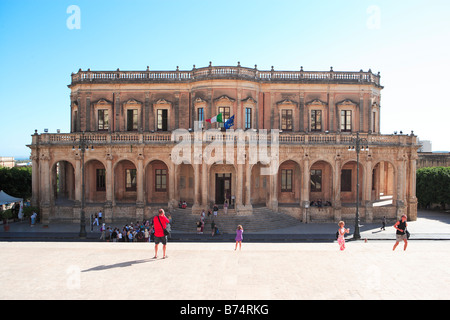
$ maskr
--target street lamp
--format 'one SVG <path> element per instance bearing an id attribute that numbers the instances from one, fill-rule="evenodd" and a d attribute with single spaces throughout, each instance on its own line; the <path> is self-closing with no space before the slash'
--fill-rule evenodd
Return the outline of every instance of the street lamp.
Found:
<path id="1" fill-rule="evenodd" d="M 359 137 L 359 132 L 357 132 L 357 134 L 356 138 L 352 138 L 351 143 L 352 143 L 349 147 L 348 151 L 356 151 L 357 157 L 357 173 L 356 196 L 356 208 L 355 227 L 355 231 L 353 237 L 354 240 L 358 240 L 361 239 L 360 231 L 360 227 L 359 204 L 359 157 L 360 151 L 367 151 L 369 150 L 368 141 L 367 139 Z"/>
<path id="2" fill-rule="evenodd" d="M 86 222 L 85 215 L 85 163 L 84 159 L 85 151 L 90 149 L 94 151 L 94 146 L 89 147 L 88 142 L 89 144 L 89 139 L 85 137 L 85 133 L 83 132 L 79 139 L 78 150 L 81 151 L 81 158 L 82 174 L 81 172 L 82 178 L 82 184 L 81 207 L 80 228 L 79 237 L 82 238 L 86 238 L 86 231 L 85 226 Z M 75 144 L 72 149 L 73 150 L 75 150 Z"/>

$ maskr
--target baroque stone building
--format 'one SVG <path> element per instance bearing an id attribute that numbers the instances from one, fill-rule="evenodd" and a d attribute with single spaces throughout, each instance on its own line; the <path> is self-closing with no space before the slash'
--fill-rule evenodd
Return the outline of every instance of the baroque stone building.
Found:
<path id="1" fill-rule="evenodd" d="M 148 219 L 161 207 L 172 209 L 181 200 L 187 201 L 194 213 L 228 200 L 233 214 L 251 215 L 255 206 L 265 206 L 276 212 L 285 212 L 304 222 L 331 222 L 355 217 L 357 197 L 359 198 L 361 220 L 367 222 L 378 220 L 384 215 L 393 220 L 405 212 L 412 221 L 417 217 L 415 186 L 417 137 L 413 135 L 384 135 L 380 133 L 381 92 L 380 75 L 370 71 L 349 72 L 325 71 L 321 72 L 297 71 L 265 71 L 239 66 L 213 66 L 170 71 L 102 71 L 80 70 L 71 76 L 70 97 L 71 132 L 64 134 L 35 133 L 32 137 L 33 185 L 33 204 L 40 206 L 43 221 L 79 221 L 82 203 L 86 203 L 86 213 L 102 210 L 107 221 Z M 274 142 L 270 136 L 273 129 L 277 131 L 278 161 L 273 175 L 263 175 L 261 170 L 271 165 L 260 161 L 252 162 L 250 151 L 232 153 L 233 161 L 206 161 L 205 152 L 213 142 L 225 145 L 227 140 L 223 124 L 204 122 L 220 113 L 227 119 L 234 115 L 234 130 L 253 134 L 260 139 L 268 129 L 267 145 L 270 150 Z M 180 143 L 172 133 L 181 128 L 193 138 L 197 132 L 203 144 L 189 155 L 190 160 L 179 164 L 171 159 L 173 148 Z M 354 150 L 356 134 L 365 141 L 359 160 L 359 192 L 357 196 L 357 155 Z M 219 129 L 212 137 L 207 135 L 211 128 Z M 239 151 L 234 137 L 231 144 L 234 151 Z M 83 141 L 88 145 L 85 153 L 80 147 Z M 85 180 L 83 188 L 83 168 Z"/>

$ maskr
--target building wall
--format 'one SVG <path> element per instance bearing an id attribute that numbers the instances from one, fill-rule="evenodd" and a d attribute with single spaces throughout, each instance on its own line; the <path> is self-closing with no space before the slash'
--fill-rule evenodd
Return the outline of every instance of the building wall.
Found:
<path id="1" fill-rule="evenodd" d="M 33 174 L 33 203 L 41 205 L 44 220 L 76 220 L 80 218 L 81 204 L 85 201 L 90 209 L 103 208 L 107 220 L 149 218 L 157 208 L 166 205 L 170 210 L 182 199 L 192 204 L 194 212 L 211 207 L 216 200 L 222 182 L 216 179 L 216 175 L 230 174 L 231 195 L 236 214 L 251 214 L 253 205 L 264 205 L 275 211 L 283 211 L 305 222 L 324 221 L 336 221 L 355 214 L 357 153 L 350 150 L 358 133 L 369 147 L 369 151 L 361 151 L 359 171 L 359 200 L 363 221 L 373 221 L 388 212 L 392 218 L 407 212 L 411 220 L 416 218 L 415 178 L 417 147 L 416 137 L 403 135 L 381 135 L 379 131 L 380 91 L 379 77 L 369 72 L 338 73 L 331 72 L 278 72 L 236 67 L 210 67 L 184 72 L 101 72 L 81 71 L 72 75 L 71 92 L 71 134 L 33 134 L 32 144 Z M 200 149 L 189 149 L 189 163 L 177 164 L 171 158 L 171 152 L 177 144 L 172 137 L 173 130 L 181 128 L 192 131 L 198 115 L 198 108 L 203 108 L 204 120 L 217 115 L 222 107 L 227 107 L 235 118 L 233 129 L 245 129 L 245 111 L 250 108 L 252 130 L 262 136 L 262 129 L 279 130 L 279 160 L 274 175 L 261 175 L 261 169 L 268 167 L 261 162 L 251 162 L 252 155 L 247 144 L 244 152 L 233 142 L 233 160 L 224 157 L 212 162 L 196 164 L 196 157 L 207 154 L 213 143 L 205 140 Z M 311 169 L 321 173 L 320 190 L 311 190 Z M 158 131 L 158 110 L 167 110 L 167 124 L 162 131 Z M 206 140 L 209 128 L 219 128 L 218 124 L 203 123 L 202 137 Z M 391 203 L 383 210 L 378 207 L 381 196 L 390 196 Z M 312 111 L 321 114 L 320 126 L 313 127 Z M 342 111 L 351 111 L 348 115 L 349 127 L 343 126 Z M 331 205 L 316 208 L 314 202 L 320 200 Z M 104 109 L 108 115 L 108 127 L 100 119 L 105 113 Z M 89 148 L 84 152 L 79 146 L 85 139 Z M 83 162 L 85 171 L 84 198 L 82 178 Z M 134 114 L 135 126 L 129 119 L 130 112 Z M 227 137 L 223 131 L 216 142 Z M 291 128 L 284 127 L 285 123 L 293 123 Z M 99 186 L 99 176 L 105 176 Z M 65 205 L 74 208 L 60 210 Z M 343 171 L 350 175 L 343 178 Z M 285 114 L 293 115 L 286 120 Z"/>

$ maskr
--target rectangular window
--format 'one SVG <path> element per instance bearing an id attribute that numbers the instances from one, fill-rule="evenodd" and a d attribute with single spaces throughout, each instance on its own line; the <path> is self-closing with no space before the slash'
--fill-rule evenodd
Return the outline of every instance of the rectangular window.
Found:
<path id="1" fill-rule="evenodd" d="M 282 169 L 281 172 L 281 192 L 292 192 L 292 186 L 293 170 L 289 169 Z"/>
<path id="2" fill-rule="evenodd" d="M 222 113 L 222 117 L 223 121 L 224 122 L 230 118 L 230 107 L 219 107 L 219 114 Z M 222 128 L 224 127 L 224 123 L 219 123 L 219 127 Z"/>
<path id="3" fill-rule="evenodd" d="M 108 110 L 105 110 L 102 109 L 98 110 L 98 131 L 105 131 L 109 130 L 109 121 Z"/>
<path id="4" fill-rule="evenodd" d="M 292 110 L 288 109 L 284 109 L 282 110 L 281 111 L 281 130 L 288 131 L 292 131 L 293 129 L 293 125 Z"/>
<path id="5" fill-rule="evenodd" d="M 311 185 L 311 192 L 321 192 L 322 190 L 322 170 L 311 170 L 311 179 L 310 177 Z"/>
<path id="6" fill-rule="evenodd" d="M 78 111 L 74 111 L 73 127 L 73 132 L 78 132 Z"/>
<path id="7" fill-rule="evenodd" d="M 138 110 L 136 109 L 130 109 L 128 110 L 127 111 L 127 131 L 137 131 L 138 129 Z"/>
<path id="8" fill-rule="evenodd" d="M 204 117 L 204 108 L 198 108 L 197 111 L 197 121 L 199 121 L 198 127 L 199 129 L 203 128 L 203 121 L 205 120 Z"/>
<path id="9" fill-rule="evenodd" d="M 167 170 L 165 169 L 156 169 L 155 172 L 155 191 L 160 192 L 165 192 L 167 189 Z"/>
<path id="10" fill-rule="evenodd" d="M 245 111 L 245 129 L 251 129 L 252 127 L 252 109 L 250 108 L 246 108 Z"/>
<path id="11" fill-rule="evenodd" d="M 376 112 L 373 112 L 372 115 L 372 131 L 375 132 L 376 132 Z"/>
<path id="12" fill-rule="evenodd" d="M 168 110 L 166 109 L 158 109 L 157 112 L 157 131 L 167 131 L 168 129 Z"/>
<path id="13" fill-rule="evenodd" d="M 320 110 L 312 110 L 311 113 L 311 131 L 322 131 L 322 111 Z"/>
<path id="14" fill-rule="evenodd" d="M 340 128 L 342 132 L 351 132 L 352 130 L 352 111 L 350 110 L 341 110 L 341 117 Z"/>
<path id="15" fill-rule="evenodd" d="M 104 169 L 96 169 L 96 190 L 99 191 L 105 191 L 106 189 L 106 170 Z"/>
<path id="16" fill-rule="evenodd" d="M 341 172 L 341 192 L 351 192 L 352 190 L 352 170 L 350 169 L 343 169 Z"/>
<path id="17" fill-rule="evenodd" d="M 126 169 L 126 180 L 125 178 L 126 186 L 126 191 L 136 191 L 136 169 Z"/>

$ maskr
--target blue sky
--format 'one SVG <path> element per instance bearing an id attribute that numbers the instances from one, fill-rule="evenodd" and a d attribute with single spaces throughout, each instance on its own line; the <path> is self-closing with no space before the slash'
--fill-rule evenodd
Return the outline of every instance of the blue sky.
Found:
<path id="1" fill-rule="evenodd" d="M 381 129 L 383 134 L 402 130 L 408 134 L 412 130 L 422 139 L 432 141 L 433 150 L 450 150 L 450 140 L 444 131 L 450 120 L 450 105 L 447 93 L 450 87 L 450 0 L 411 1 L 343 0 L 318 1 L 258 0 L 225 1 L 207 0 L 130 0 L 126 1 L 38 0 L 0 0 L 0 102 L 1 120 L 0 131 L 0 156 L 28 157 L 30 152 L 25 145 L 30 143 L 35 128 L 42 133 L 45 127 L 51 132 L 68 132 L 70 122 L 69 93 L 70 74 L 80 68 L 96 70 L 145 70 L 147 65 L 154 70 L 173 70 L 178 66 L 184 70 L 190 70 L 194 64 L 198 67 L 207 66 L 210 60 L 215 65 L 236 65 L 238 60 L 244 66 L 267 70 L 273 65 L 276 70 L 318 70 L 353 71 L 365 70 L 380 71 L 382 76 Z M 66 11 L 71 4 L 80 7 L 80 29 L 68 29 L 66 21 L 72 15 Z"/>

